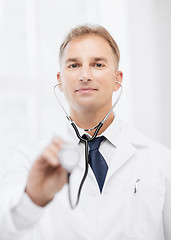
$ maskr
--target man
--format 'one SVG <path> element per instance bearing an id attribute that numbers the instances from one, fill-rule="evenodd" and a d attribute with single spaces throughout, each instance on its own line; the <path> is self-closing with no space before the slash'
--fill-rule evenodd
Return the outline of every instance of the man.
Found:
<path id="1" fill-rule="evenodd" d="M 4 190 L 1 202 L 0 225 L 0 239 L 4 240 L 8 239 L 51 240 L 81 239 L 90 240 L 127 240 L 131 239 L 140 240 L 171 240 L 171 157 L 168 149 L 146 138 L 122 121 L 112 112 L 98 133 L 97 139 L 103 136 L 100 146 L 96 150 L 105 163 L 106 173 L 101 187 L 93 166 L 93 157 L 90 156 L 90 165 L 88 174 L 82 190 L 79 204 L 73 211 L 70 207 L 68 197 L 67 172 L 59 163 L 58 154 L 66 139 L 56 137 L 43 150 L 38 146 L 26 147 L 20 150 L 14 160 L 15 168 L 9 168 L 0 191 Z M 119 50 L 116 43 L 105 28 L 99 26 L 95 27 L 81 26 L 70 32 L 60 49 L 60 66 L 61 70 L 57 75 L 57 81 L 61 82 L 60 89 L 64 93 L 69 105 L 71 119 L 77 124 L 81 135 L 93 136 L 95 129 L 85 133 L 84 129 L 91 129 L 101 121 L 112 107 L 112 94 L 118 90 L 122 81 L 123 73 L 118 70 L 119 62 Z M 68 126 L 68 136 L 70 140 L 78 145 L 81 156 L 80 162 L 71 175 L 71 194 L 74 200 L 84 171 L 84 144 L 78 140 L 72 127 Z M 91 153 L 92 147 L 90 143 L 89 148 Z"/>

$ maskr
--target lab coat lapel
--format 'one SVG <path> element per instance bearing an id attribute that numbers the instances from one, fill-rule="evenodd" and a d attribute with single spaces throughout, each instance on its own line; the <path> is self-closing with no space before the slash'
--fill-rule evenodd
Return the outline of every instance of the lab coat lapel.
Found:
<path id="1" fill-rule="evenodd" d="M 136 153 L 137 149 L 145 147 L 149 144 L 148 143 L 147 139 L 134 128 L 131 127 L 126 124 L 125 122 L 121 121 L 121 130 L 118 143 L 116 147 L 116 152 L 112 159 L 111 164 L 109 167 L 108 172 L 106 179 L 106 181 L 120 168 Z"/>
<path id="2" fill-rule="evenodd" d="M 106 177 L 106 181 L 108 181 L 108 180 L 119 168 L 123 166 L 125 162 L 126 162 L 133 156 L 136 151 L 136 149 L 132 144 L 127 136 L 122 131 L 120 137 L 118 144 L 116 148 L 116 152 L 113 158 L 109 167 L 107 176 Z"/>

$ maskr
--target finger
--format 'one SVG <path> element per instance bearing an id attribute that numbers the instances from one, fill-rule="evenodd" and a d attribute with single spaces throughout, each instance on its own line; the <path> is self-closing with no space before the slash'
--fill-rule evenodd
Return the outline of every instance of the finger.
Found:
<path id="1" fill-rule="evenodd" d="M 60 149 L 59 147 L 52 143 L 53 144 L 50 144 L 47 148 L 47 150 L 51 151 L 54 155 L 55 156 L 57 156 L 58 152 Z"/>
<path id="2" fill-rule="evenodd" d="M 60 143 L 54 144 L 55 143 L 50 144 L 46 149 L 47 153 L 49 151 L 50 153 L 51 151 L 51 153 L 54 157 L 55 159 L 57 157 L 58 159 L 58 153 L 59 151 L 62 147 L 63 146 L 59 147 L 60 144 L 62 145 L 65 143 L 62 142 Z"/>
<path id="3" fill-rule="evenodd" d="M 53 154 L 55 153 L 49 150 L 50 149 L 45 149 L 41 155 L 39 156 L 38 161 L 39 162 L 43 163 L 45 165 L 43 166 L 50 165 L 56 167 L 59 165 L 60 165 L 57 157 L 57 154 Z"/>
<path id="4" fill-rule="evenodd" d="M 64 140 L 62 140 L 62 139 L 58 137 L 54 137 L 52 140 L 52 144 L 55 145 L 58 149 L 62 149 L 60 148 L 64 145 L 62 144 L 65 144 Z"/>
<path id="5" fill-rule="evenodd" d="M 38 159 L 39 163 L 41 160 L 43 164 L 44 162 L 44 165 L 49 164 L 55 167 L 61 164 L 59 163 L 57 155 L 58 155 L 58 151 L 63 147 L 61 146 L 65 143 L 61 138 L 57 137 L 55 137 L 51 140 L 53 141 L 47 146 L 39 157 Z"/>

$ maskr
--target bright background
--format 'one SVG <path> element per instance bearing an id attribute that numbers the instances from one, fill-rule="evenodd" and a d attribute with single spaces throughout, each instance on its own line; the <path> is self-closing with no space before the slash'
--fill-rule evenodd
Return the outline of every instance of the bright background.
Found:
<path id="1" fill-rule="evenodd" d="M 124 91 L 116 110 L 119 116 L 135 126 L 146 135 L 155 140 L 171 148 L 171 96 L 170 92 L 171 88 L 171 0 L 165 0 L 71 0 L 73 1 L 65 0 L 61 1 L 55 0 L 0 0 L 0 173 L 6 163 L 14 153 L 17 146 L 23 143 L 42 139 L 54 132 L 62 125 L 63 127 L 65 117 L 57 103 L 53 93 L 53 87 L 56 82 L 56 74 L 59 69 L 58 64 L 58 52 L 59 46 L 65 35 L 71 28 L 84 23 L 89 23 L 100 24 L 107 28 L 117 42 L 121 52 L 121 58 L 120 69 L 124 74 Z"/>

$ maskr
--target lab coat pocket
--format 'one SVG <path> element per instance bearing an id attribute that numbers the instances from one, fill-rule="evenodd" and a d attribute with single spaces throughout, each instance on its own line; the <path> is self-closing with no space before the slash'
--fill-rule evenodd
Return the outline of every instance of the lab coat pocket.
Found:
<path id="1" fill-rule="evenodd" d="M 153 184 L 144 181 L 140 179 L 138 179 L 130 182 L 128 189 L 126 202 L 125 209 L 125 224 L 124 222 L 125 228 L 125 233 L 129 239 L 134 239 L 139 240 L 143 239 L 147 240 L 158 239 L 156 235 L 160 232 L 159 229 L 161 228 L 162 220 L 162 212 L 164 200 L 164 187 Z"/>

